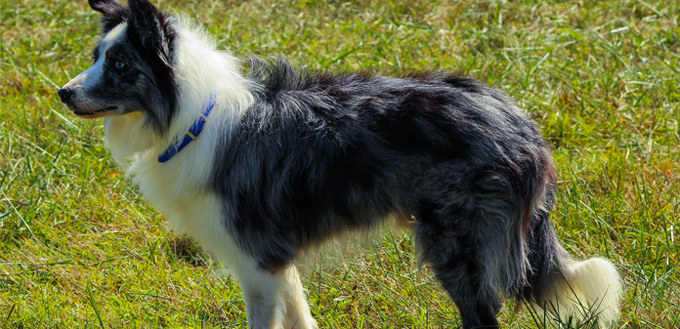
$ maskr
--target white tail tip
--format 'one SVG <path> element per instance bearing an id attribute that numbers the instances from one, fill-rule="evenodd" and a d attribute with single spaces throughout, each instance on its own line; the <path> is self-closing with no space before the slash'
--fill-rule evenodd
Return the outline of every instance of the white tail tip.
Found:
<path id="1" fill-rule="evenodd" d="M 594 258 L 582 262 L 574 261 L 568 261 L 562 277 L 558 278 L 555 289 L 546 299 L 544 309 L 559 316 L 562 321 L 566 322 L 570 319 L 577 319 L 581 320 L 596 319 L 600 327 L 608 328 L 618 319 L 620 312 L 620 298 L 622 291 L 620 277 L 613 264 L 607 260 L 600 258 Z"/>

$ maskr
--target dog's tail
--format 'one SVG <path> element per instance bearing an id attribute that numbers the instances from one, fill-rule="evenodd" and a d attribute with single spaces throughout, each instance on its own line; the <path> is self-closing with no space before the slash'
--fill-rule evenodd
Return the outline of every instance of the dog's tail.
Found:
<path id="1" fill-rule="evenodd" d="M 566 323 L 573 320 L 589 321 L 596 320 L 601 327 L 609 327 L 619 316 L 619 301 L 622 289 L 619 276 L 613 264 L 607 260 L 600 258 L 594 258 L 583 261 L 573 260 L 560 244 L 549 219 L 549 214 L 554 198 L 554 184 L 549 184 L 550 188 L 535 200 L 530 201 L 532 217 L 530 226 L 525 234 L 529 267 L 527 273 L 527 285 L 518 292 L 518 298 L 537 305 L 550 314 L 557 316 L 561 322 Z M 534 202 L 542 203 L 543 207 L 535 207 Z"/>

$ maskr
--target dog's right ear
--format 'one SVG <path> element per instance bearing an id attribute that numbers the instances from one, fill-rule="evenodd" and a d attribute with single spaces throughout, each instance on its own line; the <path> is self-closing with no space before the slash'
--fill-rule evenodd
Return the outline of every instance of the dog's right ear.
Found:
<path id="1" fill-rule="evenodd" d="M 129 19 L 130 15 L 130 9 L 114 0 L 88 0 L 90 7 L 95 10 L 103 14 L 102 21 L 102 32 L 106 33 L 118 25 Z"/>

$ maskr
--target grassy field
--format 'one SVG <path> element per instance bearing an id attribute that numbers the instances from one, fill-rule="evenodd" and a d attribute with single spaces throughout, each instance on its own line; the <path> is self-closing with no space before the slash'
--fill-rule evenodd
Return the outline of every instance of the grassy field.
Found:
<path id="1" fill-rule="evenodd" d="M 183 12 L 203 23 L 224 47 L 241 56 L 282 54 L 309 68 L 336 71 L 365 70 L 396 74 L 410 70 L 442 68 L 473 76 L 510 94 L 530 113 L 553 148 L 559 172 L 559 205 L 552 216 L 564 245 L 577 257 L 604 256 L 616 263 L 625 281 L 622 317 L 618 328 L 680 328 L 680 125 L 680 2 L 668 0 L 658 4 L 641 1 L 391 1 L 286 1 L 262 0 L 254 2 L 174 0 L 160 3 L 163 8 Z M 201 328 L 245 326 L 244 306 L 237 282 L 189 239 L 174 235 L 113 163 L 102 141 L 104 122 L 77 120 L 61 105 L 55 91 L 91 63 L 90 52 L 98 37 L 98 14 L 90 10 L 86 1 L 0 0 L 0 328 Z M 312 311 L 322 328 L 452 328 L 460 325 L 459 315 L 427 271 L 417 272 L 412 237 L 401 233 L 385 233 L 310 263 L 304 270 Z M 499 317 L 506 328 L 540 328 L 542 322 L 508 304 Z"/>

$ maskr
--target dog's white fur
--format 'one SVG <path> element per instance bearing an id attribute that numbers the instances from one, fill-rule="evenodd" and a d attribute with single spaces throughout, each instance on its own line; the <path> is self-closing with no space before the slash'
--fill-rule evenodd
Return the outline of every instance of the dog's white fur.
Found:
<path id="1" fill-rule="evenodd" d="M 239 70 L 240 62 L 228 52 L 217 50 L 214 43 L 203 30 L 180 18 L 176 21 L 177 37 L 175 50 L 178 54 L 174 67 L 180 94 L 177 115 L 172 121 L 166 137 L 160 137 L 147 127 L 143 115 L 139 112 L 105 118 L 105 140 L 116 162 L 123 166 L 144 195 L 159 211 L 167 216 L 171 227 L 178 233 L 185 233 L 195 239 L 233 272 L 241 284 L 246 305 L 249 326 L 253 328 L 316 328 L 317 324 L 311 315 L 297 270 L 292 264 L 273 273 L 258 267 L 253 258 L 241 251 L 228 231 L 224 229 L 223 220 L 230 218 L 229 211 L 216 195 L 204 188 L 208 183 L 215 162 L 214 151 L 220 143 L 224 143 L 224 132 L 230 132 L 246 109 L 253 103 L 252 87 Z M 564 319 L 569 315 L 578 314 L 583 309 L 596 309 L 599 313 L 600 323 L 606 324 L 616 320 L 619 312 L 618 298 L 621 292 L 618 274 L 611 263 L 602 259 L 592 259 L 584 262 L 573 261 L 567 265 L 568 273 L 563 273 L 567 281 L 561 279 L 547 304 Z M 200 137 L 176 154 L 172 161 L 159 164 L 157 157 L 187 131 L 204 109 L 212 93 L 218 98 Z M 98 79 L 103 74 L 102 66 L 105 61 L 101 60 L 67 84 L 81 88 Z M 110 46 L 125 34 L 127 23 L 123 23 L 108 32 L 102 41 Z"/>
<path id="2" fill-rule="evenodd" d="M 316 328 L 316 321 L 312 318 L 296 268 L 292 265 L 273 274 L 257 267 L 252 258 L 242 253 L 223 226 L 222 220 L 229 217 L 216 195 L 206 192 L 202 187 L 208 180 L 214 160 L 214 151 L 225 130 L 239 120 L 239 115 L 252 103 L 252 96 L 247 88 L 247 81 L 239 72 L 239 61 L 228 52 L 217 51 L 213 43 L 203 31 L 181 19 L 176 26 L 179 30 L 176 51 L 182 54 L 175 65 L 176 73 L 181 95 L 178 116 L 172 123 L 168 140 L 160 140 L 146 128 L 142 114 L 137 112 L 105 119 L 105 141 L 117 162 L 123 166 L 144 195 L 159 211 L 167 216 L 171 227 L 178 233 L 185 233 L 198 241 L 200 245 L 213 254 L 239 279 L 246 303 L 249 327 L 266 328 L 274 317 L 271 328 Z M 159 163 L 157 157 L 179 136 L 183 135 L 203 110 L 213 91 L 217 96 L 216 103 L 200 137 L 176 155 L 171 162 Z M 126 28 L 125 23 L 110 32 L 109 36 L 113 38 Z"/>
<path id="3" fill-rule="evenodd" d="M 618 319 L 620 312 L 619 298 L 622 292 L 619 275 L 611 262 L 602 258 L 592 258 L 585 261 L 571 261 L 566 265 L 567 273 L 563 273 L 563 277 L 559 277 L 554 290 L 547 298 L 545 302 L 544 310 L 558 316 L 563 323 L 568 323 L 572 317 L 578 319 L 592 319 L 597 318 L 601 327 L 609 327 Z"/>

